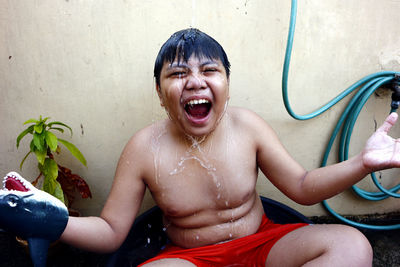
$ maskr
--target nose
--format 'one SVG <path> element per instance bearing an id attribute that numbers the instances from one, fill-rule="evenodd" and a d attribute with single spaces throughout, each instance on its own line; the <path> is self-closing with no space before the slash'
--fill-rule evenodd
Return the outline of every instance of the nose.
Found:
<path id="1" fill-rule="evenodd" d="M 186 84 L 186 88 L 190 90 L 194 90 L 203 89 L 207 87 L 206 83 L 203 76 L 201 74 L 195 73 L 190 73 L 192 74 L 188 75 L 188 79 Z"/>

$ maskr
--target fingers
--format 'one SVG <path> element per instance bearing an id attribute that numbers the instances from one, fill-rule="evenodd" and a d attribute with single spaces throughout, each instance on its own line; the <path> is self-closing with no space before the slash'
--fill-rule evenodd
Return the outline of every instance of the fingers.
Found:
<path id="1" fill-rule="evenodd" d="M 398 117 L 398 114 L 394 112 L 392 112 L 385 120 L 383 124 L 377 129 L 377 132 L 383 132 L 388 133 L 389 131 L 396 122 Z"/>

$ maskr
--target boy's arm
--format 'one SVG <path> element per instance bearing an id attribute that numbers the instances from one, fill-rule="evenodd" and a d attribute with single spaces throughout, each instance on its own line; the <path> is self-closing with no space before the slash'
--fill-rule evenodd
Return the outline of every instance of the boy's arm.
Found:
<path id="1" fill-rule="evenodd" d="M 146 152 L 143 148 L 143 140 L 134 136 L 126 146 L 120 157 L 117 168 L 112 188 L 105 205 L 101 213 L 100 217 L 70 217 L 66 228 L 61 237 L 62 241 L 83 249 L 99 252 L 110 252 L 116 250 L 122 243 L 126 237 L 139 210 L 145 191 L 145 185 L 143 181 L 144 171 L 145 167 L 149 167 Z"/>
<path id="2" fill-rule="evenodd" d="M 307 171 L 291 157 L 282 145 L 273 130 L 260 118 L 255 117 L 254 122 L 260 134 L 256 144 L 257 148 L 257 162 L 260 168 L 273 184 L 285 194 L 298 203 L 308 205 L 314 204 L 331 197 L 341 192 L 362 179 L 370 172 L 382 169 L 396 167 L 400 167 L 400 148 L 395 145 L 399 142 L 388 136 L 387 133 L 397 120 L 397 114 L 393 113 L 385 120 L 383 125 L 371 136 L 362 152 L 348 160 L 343 162 L 310 171 Z M 301 142 L 301 136 L 298 141 Z"/>

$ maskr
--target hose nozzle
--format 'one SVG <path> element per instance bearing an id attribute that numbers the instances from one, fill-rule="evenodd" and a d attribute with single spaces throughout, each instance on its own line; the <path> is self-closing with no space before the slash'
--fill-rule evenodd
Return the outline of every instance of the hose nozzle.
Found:
<path id="1" fill-rule="evenodd" d="M 400 105 L 400 76 L 399 74 L 395 74 L 392 84 L 392 100 L 391 105 L 392 111 L 394 111 L 398 109 Z"/>

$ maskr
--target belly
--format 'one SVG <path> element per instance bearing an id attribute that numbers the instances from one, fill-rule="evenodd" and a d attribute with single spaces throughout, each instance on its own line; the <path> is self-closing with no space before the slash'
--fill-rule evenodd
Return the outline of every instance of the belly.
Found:
<path id="1" fill-rule="evenodd" d="M 164 217 L 164 224 L 168 236 L 174 244 L 186 248 L 190 248 L 214 244 L 228 241 L 246 236 L 257 232 L 264 212 L 261 202 L 256 192 L 253 197 L 249 198 L 246 202 L 236 207 L 224 209 L 209 209 L 203 210 L 189 216 L 181 217 Z"/>

